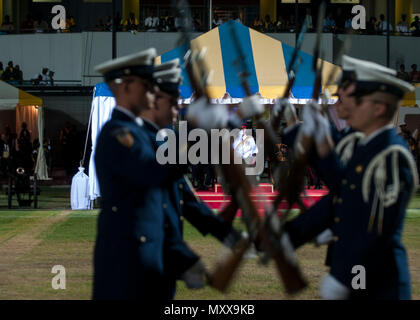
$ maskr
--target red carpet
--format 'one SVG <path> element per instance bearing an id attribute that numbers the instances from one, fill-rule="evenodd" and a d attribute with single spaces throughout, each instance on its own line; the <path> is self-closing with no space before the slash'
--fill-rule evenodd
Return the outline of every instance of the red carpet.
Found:
<path id="1" fill-rule="evenodd" d="M 197 193 L 199 196 L 210 208 L 219 210 L 230 203 L 230 196 L 226 196 L 223 192 L 223 188 L 219 185 L 215 185 L 215 191 L 198 191 Z M 273 202 L 277 195 L 277 192 L 273 192 L 273 188 L 271 184 L 265 183 L 261 183 L 258 188 L 255 188 L 251 194 L 251 196 L 257 205 L 260 212 L 263 213 L 266 206 Z M 329 192 L 327 189 L 317 190 L 310 190 L 306 189 L 306 194 L 302 195 L 305 206 L 309 207 L 313 205 Z M 278 209 L 286 209 L 287 206 L 285 201 Z M 240 216 L 240 210 L 237 215 Z M 294 208 L 298 208 L 295 205 Z"/>

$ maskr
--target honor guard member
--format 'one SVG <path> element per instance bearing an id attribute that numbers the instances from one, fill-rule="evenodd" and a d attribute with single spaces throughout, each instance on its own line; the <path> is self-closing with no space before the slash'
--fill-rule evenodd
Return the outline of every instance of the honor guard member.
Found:
<path id="1" fill-rule="evenodd" d="M 374 63 L 356 64 L 356 83 L 354 93 L 356 104 L 350 109 L 348 124 L 356 130 L 362 132 L 365 136 L 359 142 L 347 164 L 343 164 L 328 143 L 329 123 L 318 118 L 317 125 L 309 134 L 318 135 L 315 140 L 320 157 L 318 166 L 322 172 L 328 187 L 334 195 L 332 210 L 310 210 L 285 225 L 285 232 L 283 236 L 297 248 L 327 228 L 332 230 L 334 242 L 331 248 L 330 271 L 321 283 L 320 290 L 321 296 L 326 299 L 411 299 L 410 280 L 406 252 L 401 241 L 405 212 L 411 195 L 417 185 L 417 178 L 415 164 L 405 141 L 398 136 L 392 125 L 392 121 L 405 92 L 412 91 L 412 86 L 390 74 L 391 70 L 385 72 Z"/>
<path id="2" fill-rule="evenodd" d="M 164 254 L 165 284 L 162 288 L 171 300 L 175 295 L 177 280 L 184 280 L 188 288 L 202 288 L 206 282 L 206 270 L 199 257 L 183 242 L 183 223 L 185 219 L 189 222 L 203 235 L 211 234 L 231 248 L 241 235 L 234 230 L 231 225 L 224 223 L 222 219 L 214 214 L 199 198 L 187 177 L 183 177 L 171 183 L 168 183 L 165 194 L 165 202 L 167 206 L 165 210 L 165 245 Z M 179 59 L 175 59 L 155 67 L 154 77 L 157 85 L 155 104 L 154 108 L 140 113 L 151 140 L 162 142 L 166 134 L 165 128 L 172 132 L 178 113 L 179 84 L 182 80 Z"/>
<path id="3" fill-rule="evenodd" d="M 102 196 L 97 228 L 97 236 L 94 254 L 94 272 L 93 299 L 155 299 L 160 300 L 167 299 L 161 289 L 164 275 L 163 258 L 164 232 L 164 209 L 163 186 L 172 178 L 180 178 L 179 169 L 159 164 L 156 159 L 155 150 L 149 142 L 148 136 L 139 117 L 140 111 L 153 107 L 153 73 L 156 50 L 152 48 L 141 52 L 106 62 L 96 67 L 96 71 L 102 74 L 114 95 L 117 105 L 112 114 L 110 121 L 105 124 L 99 135 L 95 152 L 95 164 Z"/>

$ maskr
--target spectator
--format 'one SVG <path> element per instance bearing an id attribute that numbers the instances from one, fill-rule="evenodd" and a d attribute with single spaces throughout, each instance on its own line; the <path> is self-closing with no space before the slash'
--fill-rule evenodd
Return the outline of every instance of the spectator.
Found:
<path id="1" fill-rule="evenodd" d="M 18 138 L 19 158 L 23 167 L 28 170 L 32 170 L 33 168 L 32 151 L 31 134 L 29 131 L 25 122 L 22 122 L 21 128 L 22 128 L 21 132 L 19 134 Z"/>
<path id="2" fill-rule="evenodd" d="M 253 25 L 252 25 L 254 29 L 258 31 L 262 31 L 263 27 L 263 23 L 259 17 L 256 17 L 253 22 Z"/>
<path id="3" fill-rule="evenodd" d="M 66 20 L 66 28 L 62 31 L 65 32 L 73 32 L 76 25 L 75 20 L 73 16 L 68 16 Z"/>
<path id="4" fill-rule="evenodd" d="M 274 31 L 276 32 L 280 32 L 285 31 L 286 23 L 283 17 L 281 16 L 279 16 L 277 20 L 274 24 Z"/>
<path id="5" fill-rule="evenodd" d="M 311 9 L 307 7 L 305 16 L 303 20 L 303 25 L 306 25 L 308 32 L 310 32 L 314 30 L 313 24 L 313 20 L 311 14 Z"/>
<path id="6" fill-rule="evenodd" d="M 196 14 L 193 19 L 193 25 L 194 31 L 198 32 L 202 30 L 202 23 L 200 18 L 198 14 Z"/>
<path id="7" fill-rule="evenodd" d="M 415 36 L 420 36 L 420 21 L 419 16 L 416 16 L 415 19 L 415 21 L 411 23 L 410 27 L 411 27 L 410 29 L 414 37 Z"/>
<path id="8" fill-rule="evenodd" d="M 408 128 L 407 124 L 406 123 L 402 123 L 400 126 L 400 131 L 402 131 L 398 134 L 405 139 L 408 143 L 409 138 L 412 136 L 411 132 Z"/>
<path id="9" fill-rule="evenodd" d="M 380 17 L 380 21 L 378 22 L 377 29 L 378 31 L 384 33 L 382 34 L 386 34 L 387 32 L 387 26 L 389 26 L 389 32 L 392 32 L 393 30 L 393 29 L 392 25 L 385 20 L 385 18 L 384 14 L 381 14 Z"/>
<path id="10" fill-rule="evenodd" d="M 107 16 L 105 24 L 105 27 L 106 31 L 112 31 L 112 26 L 113 22 L 111 16 Z"/>
<path id="11" fill-rule="evenodd" d="M 235 14 L 234 12 L 232 20 L 236 21 L 237 22 L 242 23 L 241 19 L 236 12 Z"/>
<path id="12" fill-rule="evenodd" d="M 377 32 L 377 21 L 376 17 L 371 17 L 367 24 L 366 29 L 367 34 L 376 34 Z"/>
<path id="13" fill-rule="evenodd" d="M 323 21 L 323 32 L 330 33 L 334 32 L 336 28 L 336 23 L 334 19 L 332 17 L 332 12 L 329 12 L 328 14 Z"/>
<path id="14" fill-rule="evenodd" d="M 0 79 L 4 78 L 3 77 L 4 69 L 3 68 L 3 64 L 4 63 L 0 62 Z"/>
<path id="15" fill-rule="evenodd" d="M 14 69 L 14 79 L 20 84 L 22 84 L 23 80 L 23 73 L 20 69 L 20 66 L 18 65 L 16 65 Z"/>
<path id="16" fill-rule="evenodd" d="M 49 80 L 48 71 L 49 69 L 45 67 L 44 66 L 41 73 L 36 75 L 35 76 L 32 80 L 34 81 L 34 84 L 39 85 L 47 85 Z"/>
<path id="17" fill-rule="evenodd" d="M 262 31 L 266 33 L 269 32 L 273 32 L 274 30 L 274 28 L 269 15 L 267 14 L 264 19 Z"/>
<path id="18" fill-rule="evenodd" d="M 398 73 L 397 72 L 397 77 L 405 81 L 409 82 L 411 81 L 409 73 L 408 74 L 405 70 L 405 66 L 406 65 L 402 64 L 400 65 L 400 69 Z"/>
<path id="19" fill-rule="evenodd" d="M 151 15 L 148 16 L 145 20 L 144 24 L 147 31 L 158 31 L 159 23 L 159 19 L 156 15 L 154 11 L 152 11 Z"/>
<path id="20" fill-rule="evenodd" d="M 169 15 L 168 11 L 165 11 L 165 14 L 161 17 L 160 21 L 161 31 L 166 32 L 173 31 L 174 29 L 174 18 Z"/>
<path id="21" fill-rule="evenodd" d="M 49 70 L 48 75 L 49 81 L 49 83 L 52 87 L 54 84 L 54 79 L 53 79 L 55 72 L 51 70 Z"/>
<path id="22" fill-rule="evenodd" d="M 296 27 L 297 28 L 296 24 L 296 20 L 294 14 L 292 14 L 291 16 L 290 14 L 290 19 L 286 21 L 285 29 L 291 32 L 295 32 Z"/>
<path id="23" fill-rule="evenodd" d="M 223 24 L 223 22 L 216 13 L 213 18 L 212 24 L 212 28 L 214 28 L 218 27 Z"/>
<path id="24" fill-rule="evenodd" d="M 14 134 L 13 134 L 9 125 L 6 125 L 5 128 L 5 134 L 4 132 L 6 139 L 7 143 L 11 148 L 13 145 Z"/>
<path id="25" fill-rule="evenodd" d="M 44 19 L 43 21 L 42 17 L 38 17 L 38 18 L 34 23 L 34 28 L 36 33 L 42 33 L 47 31 L 48 29 L 48 24 Z"/>
<path id="26" fill-rule="evenodd" d="M 123 25 L 124 32 L 125 31 L 133 31 L 138 29 L 139 23 L 133 12 L 130 12 L 129 17 L 128 19 L 124 20 Z"/>
<path id="27" fill-rule="evenodd" d="M 9 61 L 7 66 L 3 74 L 3 80 L 8 81 L 13 81 L 16 79 L 14 78 L 15 74 L 13 65 L 13 61 Z"/>
<path id="28" fill-rule="evenodd" d="M 14 31 L 14 26 L 13 22 L 10 21 L 10 17 L 9 15 L 5 15 L 4 20 L 0 29 L 0 31 L 11 32 L 9 31 Z"/>
<path id="29" fill-rule="evenodd" d="M 396 29 L 396 31 L 403 34 L 407 34 L 409 31 L 409 26 L 406 20 L 407 16 L 406 14 L 402 14 L 401 17 L 401 21 L 397 24 Z"/>
<path id="30" fill-rule="evenodd" d="M 94 28 L 94 31 L 105 31 L 106 29 L 105 24 L 103 22 L 102 18 L 99 18 Z"/>
<path id="31" fill-rule="evenodd" d="M 352 29 L 352 18 L 350 15 L 346 21 L 345 20 L 344 27 L 344 31 L 347 32 Z"/>
<path id="32" fill-rule="evenodd" d="M 6 177 L 7 176 L 9 159 L 10 159 L 10 147 L 8 143 L 7 138 L 5 133 L 2 133 L 0 137 L 0 176 Z"/>
<path id="33" fill-rule="evenodd" d="M 411 81 L 416 83 L 420 82 L 420 71 L 417 71 L 417 64 L 414 64 L 411 66 L 412 70 L 410 73 L 410 77 Z"/>
<path id="34" fill-rule="evenodd" d="M 31 14 L 29 13 L 28 13 L 25 20 L 21 22 L 21 28 L 23 32 L 33 32 L 34 28 L 34 21 Z"/>

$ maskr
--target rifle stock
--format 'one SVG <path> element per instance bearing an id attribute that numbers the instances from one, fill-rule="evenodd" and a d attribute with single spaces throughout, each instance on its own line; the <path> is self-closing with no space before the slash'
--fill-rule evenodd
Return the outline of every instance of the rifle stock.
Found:
<path id="1" fill-rule="evenodd" d="M 236 272 L 242 260 L 245 253 L 250 245 L 249 241 L 246 239 L 242 239 L 236 244 L 228 258 L 222 261 L 217 264 L 215 269 L 212 273 L 210 277 L 209 285 L 214 288 L 224 293 L 226 292 L 233 279 Z"/>
<path id="2" fill-rule="evenodd" d="M 306 282 L 298 266 L 289 262 L 286 258 L 282 249 L 273 238 L 269 237 L 263 228 L 263 224 L 256 207 L 249 195 L 251 191 L 251 185 L 249 181 L 242 171 L 241 165 L 231 164 L 221 165 L 227 180 L 232 181 L 232 189 L 238 191 L 232 195 L 240 206 L 248 228 L 250 237 L 249 242 L 256 242 L 262 246 L 267 252 L 274 259 L 278 273 L 284 284 L 287 293 L 293 294 L 301 290 L 306 287 Z M 215 272 L 212 276 L 212 286 L 226 290 L 232 278 L 239 267 L 242 258 L 249 245 L 245 248 L 245 244 L 240 242 L 236 248 L 227 259 L 219 264 Z"/>
<path id="3" fill-rule="evenodd" d="M 238 209 L 238 205 L 235 199 L 232 198 L 231 201 L 223 210 L 219 215 L 224 221 L 225 223 L 232 224 L 239 208 Z"/>

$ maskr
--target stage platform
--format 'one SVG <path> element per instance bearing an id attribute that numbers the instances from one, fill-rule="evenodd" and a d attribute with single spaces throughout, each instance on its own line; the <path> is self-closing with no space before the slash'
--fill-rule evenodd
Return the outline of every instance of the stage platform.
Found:
<path id="1" fill-rule="evenodd" d="M 214 190 L 208 191 L 197 191 L 198 196 L 212 209 L 219 210 L 230 203 L 231 197 L 224 194 L 223 189 L 221 185 L 215 185 Z M 266 183 L 261 183 L 258 187 L 253 189 L 251 196 L 258 207 L 258 210 L 262 213 L 265 207 L 275 200 L 277 193 L 274 189 L 272 184 Z M 305 189 L 305 191 L 302 195 L 305 206 L 309 207 L 313 205 L 329 192 L 328 189 L 325 188 L 320 190 L 316 189 Z M 279 210 L 287 208 L 286 202 L 285 201 L 280 205 Z M 293 208 L 297 208 L 296 204 Z M 240 217 L 240 209 L 238 214 Z"/>

